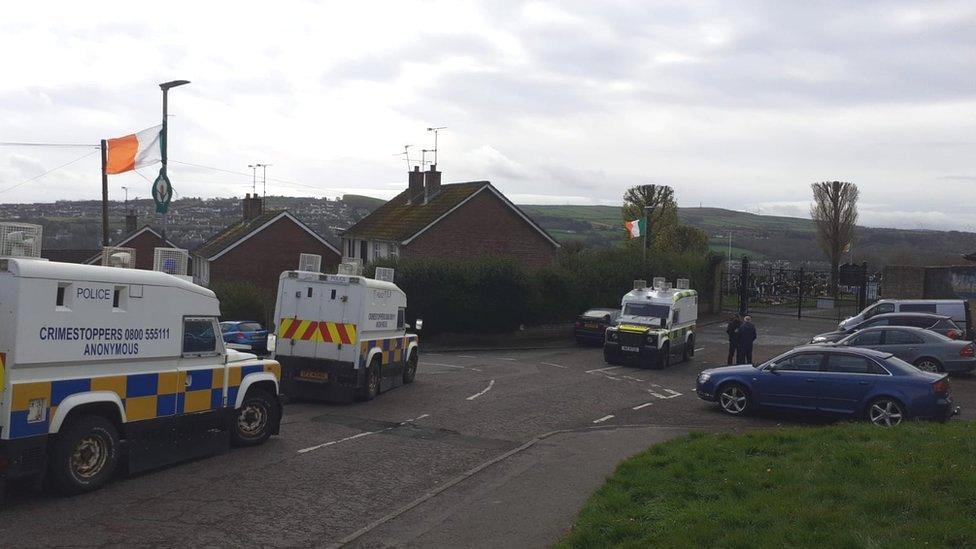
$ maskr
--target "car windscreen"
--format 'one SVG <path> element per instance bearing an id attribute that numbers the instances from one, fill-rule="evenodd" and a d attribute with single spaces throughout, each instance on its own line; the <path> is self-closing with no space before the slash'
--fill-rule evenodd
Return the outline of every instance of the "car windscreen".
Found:
<path id="1" fill-rule="evenodd" d="M 593 309 L 585 312 L 582 316 L 584 317 L 596 319 L 602 319 L 607 316 L 612 316 L 612 312 L 608 310 Z"/>
<path id="2" fill-rule="evenodd" d="M 259 323 L 253 322 L 246 322 L 239 325 L 239 330 L 243 332 L 249 332 L 260 331 L 264 329 Z"/>
<path id="3" fill-rule="evenodd" d="M 631 316 L 649 317 L 667 319 L 670 311 L 670 306 L 647 303 L 627 303 L 624 308 L 623 314 Z"/>

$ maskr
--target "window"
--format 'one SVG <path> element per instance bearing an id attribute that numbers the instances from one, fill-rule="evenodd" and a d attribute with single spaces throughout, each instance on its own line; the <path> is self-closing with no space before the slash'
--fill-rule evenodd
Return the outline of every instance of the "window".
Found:
<path id="1" fill-rule="evenodd" d="M 871 330 L 873 331 L 864 332 L 852 337 L 847 343 L 850 346 L 862 346 L 881 345 L 882 332 L 878 330 Z"/>
<path id="2" fill-rule="evenodd" d="M 956 330 L 962 332 L 961 328 L 950 319 L 941 319 L 934 324 L 926 327 L 931 329 L 940 330 Z"/>
<path id="3" fill-rule="evenodd" d="M 404 329 L 405 323 L 405 308 L 398 308 L 397 321 L 397 329 Z"/>
<path id="4" fill-rule="evenodd" d="M 183 353 L 188 354 L 214 354 L 217 350 L 217 340 L 214 328 L 214 321 L 210 318 L 186 318 L 184 322 L 183 345 Z"/>
<path id="5" fill-rule="evenodd" d="M 346 240 L 347 248 L 347 257 L 351 258 L 355 257 L 355 251 L 354 242 L 351 238 Z"/>
<path id="6" fill-rule="evenodd" d="M 398 244 L 394 243 L 389 243 L 389 254 L 390 258 L 395 259 L 399 259 L 399 248 Z"/>
<path id="7" fill-rule="evenodd" d="M 783 371 L 820 371 L 820 366 L 822 359 L 821 353 L 803 353 L 801 354 L 793 355 L 781 361 L 776 363 L 776 369 Z"/>
<path id="8" fill-rule="evenodd" d="M 373 257 L 374 261 L 376 260 L 383 259 L 383 244 L 374 241 L 373 246 Z"/>
<path id="9" fill-rule="evenodd" d="M 905 330 L 885 330 L 885 341 L 887 345 L 911 345 L 924 343 L 923 342 L 922 338 Z"/>
<path id="10" fill-rule="evenodd" d="M 827 366 L 827 372 L 844 373 L 852 373 L 865 374 L 871 372 L 871 362 L 864 358 L 859 356 L 836 354 L 828 355 Z"/>
<path id="11" fill-rule="evenodd" d="M 368 245 L 367 241 L 360 241 L 360 253 L 359 257 L 363 260 L 363 264 L 365 264 L 368 257 Z"/>
<path id="12" fill-rule="evenodd" d="M 930 317 L 902 317 L 904 318 L 899 318 L 890 323 L 891 325 L 900 326 L 909 326 L 923 328 L 928 328 L 933 327 L 938 324 L 939 321 Z"/>
<path id="13" fill-rule="evenodd" d="M 900 308 L 901 312 L 912 312 L 927 313 L 936 314 L 936 305 L 933 303 L 923 303 L 921 304 L 902 304 Z"/>
<path id="14" fill-rule="evenodd" d="M 228 323 L 220 323 L 220 328 L 222 333 L 226 333 L 234 330 L 234 324 Z"/>
<path id="15" fill-rule="evenodd" d="M 886 319 L 876 319 L 871 321 L 865 322 L 858 326 L 858 329 L 862 329 L 870 327 L 879 326 L 885 326 L 889 324 L 889 319 L 885 318 Z"/>
<path id="16" fill-rule="evenodd" d="M 113 310 L 123 312 L 127 307 L 127 286 L 115 286 L 113 293 Z"/>
<path id="17" fill-rule="evenodd" d="M 648 303 L 626 303 L 623 314 L 632 316 L 649 317 L 667 319 L 671 309 L 665 305 L 659 305 Z"/>
<path id="18" fill-rule="evenodd" d="M 882 314 L 894 312 L 894 303 L 880 303 L 869 309 L 864 313 L 864 318 L 867 319 L 877 315 Z"/>
<path id="19" fill-rule="evenodd" d="M 65 307 L 65 298 L 67 287 L 67 285 L 59 284 L 57 288 L 56 295 L 56 307 Z"/>

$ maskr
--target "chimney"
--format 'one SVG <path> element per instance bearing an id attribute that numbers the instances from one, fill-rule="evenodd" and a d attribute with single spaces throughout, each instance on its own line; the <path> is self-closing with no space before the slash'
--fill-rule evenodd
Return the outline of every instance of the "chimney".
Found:
<path id="1" fill-rule="evenodd" d="M 408 173 L 408 200 L 410 204 L 416 205 L 422 203 L 424 195 L 424 173 L 420 171 L 420 166 L 414 166 L 414 170 Z"/>
<path id="2" fill-rule="evenodd" d="M 441 183 L 441 172 L 437 171 L 436 164 L 432 164 L 429 169 L 425 174 L 425 195 L 424 202 L 425 204 L 431 199 L 440 191 Z"/>
<path id="3" fill-rule="evenodd" d="M 253 197 L 249 192 L 243 200 L 243 220 L 248 221 L 262 215 L 263 211 L 263 205 L 262 200 L 256 193 Z"/>
<path id="4" fill-rule="evenodd" d="M 137 216 L 134 212 L 130 211 L 126 213 L 124 221 L 125 225 L 125 234 L 131 234 L 135 232 L 137 228 Z"/>

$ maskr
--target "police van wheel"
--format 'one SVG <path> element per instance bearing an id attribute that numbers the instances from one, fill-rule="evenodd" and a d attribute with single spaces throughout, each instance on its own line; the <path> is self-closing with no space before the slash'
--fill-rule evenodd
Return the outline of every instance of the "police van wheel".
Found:
<path id="1" fill-rule="evenodd" d="M 405 365 L 403 376 L 403 381 L 405 385 L 413 382 L 415 378 L 419 360 L 417 352 L 412 351 Z"/>
<path id="2" fill-rule="evenodd" d="M 687 361 L 694 356 L 694 347 L 695 343 L 693 334 L 688 338 L 684 347 L 683 354 L 683 361 Z"/>
<path id="3" fill-rule="evenodd" d="M 57 490 L 65 494 L 77 494 L 96 490 L 109 481 L 114 474 L 118 461 L 119 438 L 115 425 L 109 420 L 101 416 L 88 415 L 71 419 L 69 424 L 62 428 L 57 436 L 50 455 L 50 479 Z"/>
<path id="4" fill-rule="evenodd" d="M 261 389 L 254 388 L 249 390 L 235 416 L 233 427 L 231 431 L 231 441 L 234 446 L 253 446 L 261 444 L 269 438 L 271 433 L 271 428 L 277 421 L 275 416 L 278 412 L 278 408 L 273 398 L 268 392 Z"/>
<path id="5" fill-rule="evenodd" d="M 365 385 L 362 392 L 362 397 L 364 401 L 369 401 L 374 399 L 380 393 L 380 361 L 375 357 L 371 362 L 365 373 Z"/>
<path id="6" fill-rule="evenodd" d="M 654 362 L 654 366 L 659 369 L 664 369 L 669 367 L 671 358 L 670 353 L 671 353 L 670 344 L 667 342 L 663 344 L 663 345 L 659 353 Z"/>

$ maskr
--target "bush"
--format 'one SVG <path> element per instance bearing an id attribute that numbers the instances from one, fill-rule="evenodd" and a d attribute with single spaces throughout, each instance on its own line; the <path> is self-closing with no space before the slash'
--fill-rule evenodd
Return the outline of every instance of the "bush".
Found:
<path id="1" fill-rule="evenodd" d="M 263 291 L 252 283 L 235 282 L 216 283 L 212 288 L 220 302 L 221 320 L 252 320 L 267 323 L 273 310 L 273 304 L 269 307 Z"/>
<path id="2" fill-rule="evenodd" d="M 645 262 L 640 250 L 626 249 L 592 251 L 578 248 L 563 253 L 553 266 L 528 271 L 512 260 L 496 258 L 463 261 L 439 259 L 427 259 L 378 262 L 367 267 L 366 274 L 373 277 L 377 265 L 396 268 L 395 281 L 408 297 L 407 320 L 412 323 L 418 318 L 424 319 L 424 332 L 478 332 L 501 333 L 517 330 L 520 326 L 570 321 L 589 307 L 618 307 L 622 296 L 633 287 L 633 280 L 642 278 L 650 282 L 654 276 L 663 276 L 673 283 L 676 278 L 690 278 L 692 287 L 699 291 L 701 302 L 708 302 L 714 290 L 714 272 L 721 259 L 694 253 L 668 254 L 653 253 Z"/>

